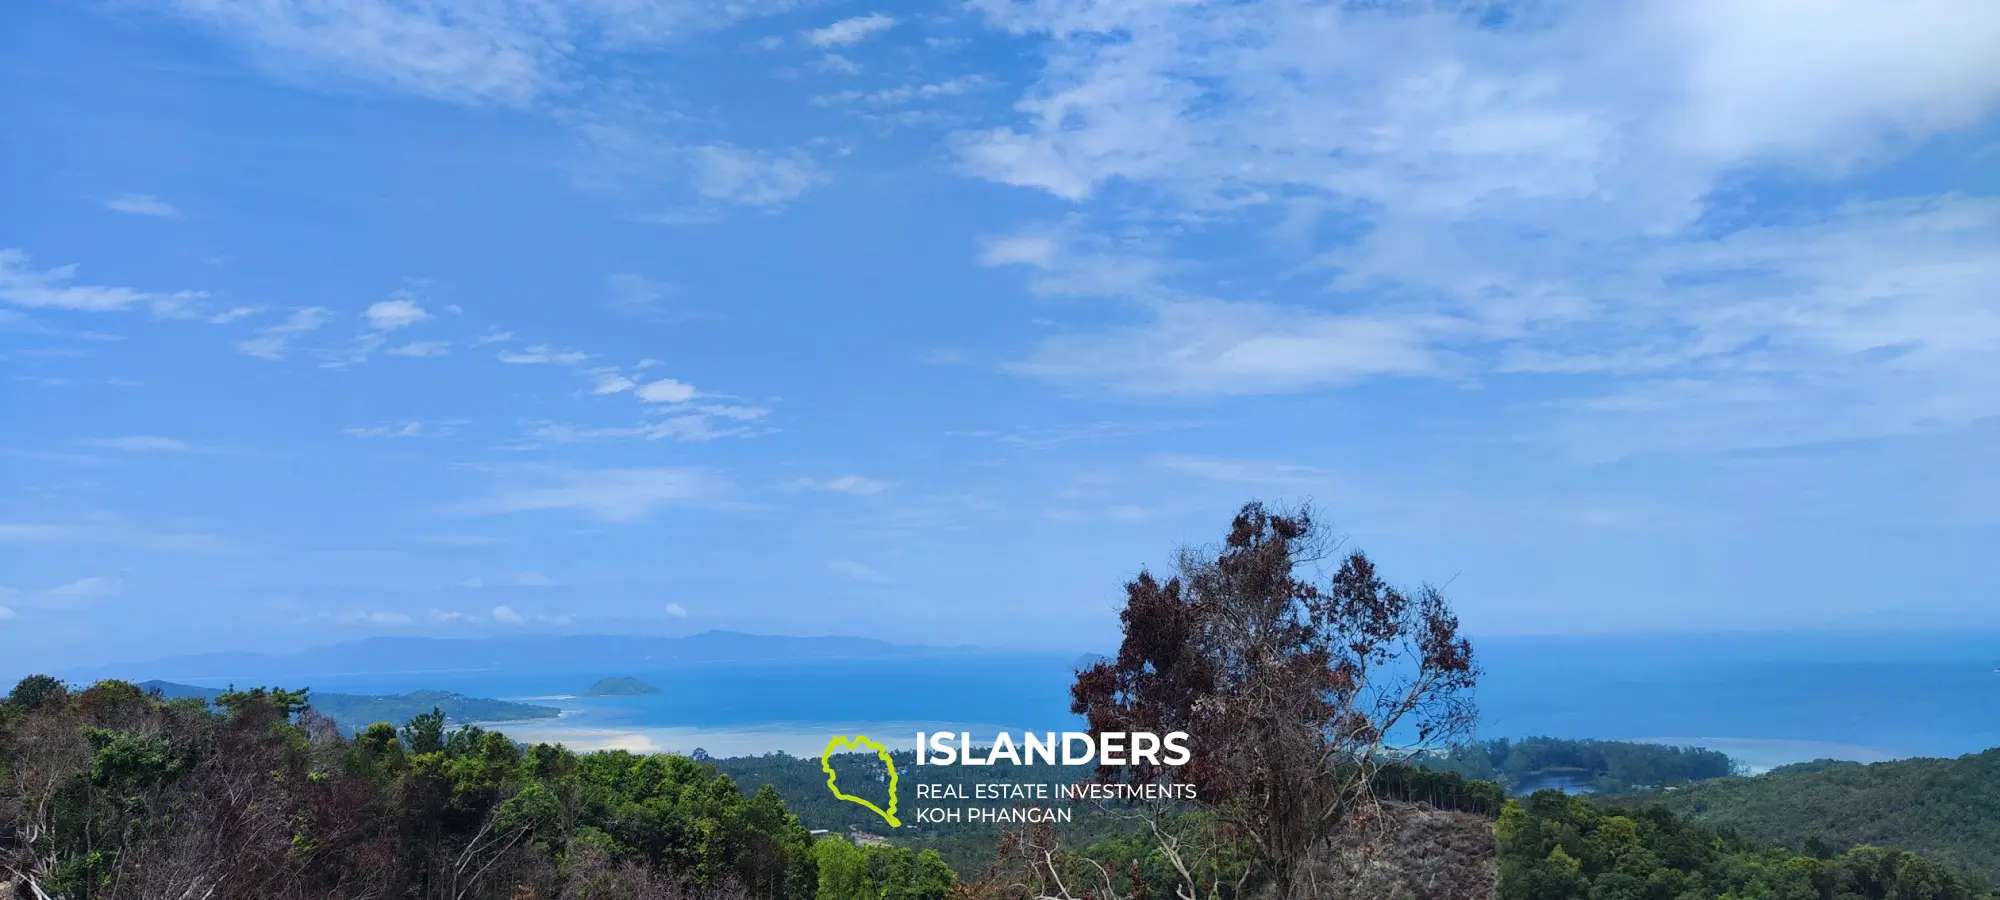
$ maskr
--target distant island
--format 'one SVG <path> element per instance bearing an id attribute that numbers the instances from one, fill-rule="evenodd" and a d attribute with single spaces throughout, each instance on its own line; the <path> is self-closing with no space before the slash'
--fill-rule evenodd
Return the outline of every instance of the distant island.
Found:
<path id="1" fill-rule="evenodd" d="M 495 699 L 477 698 L 443 690 L 420 690 L 398 695 L 365 695 L 313 692 L 309 694 L 310 708 L 332 720 L 344 731 L 354 733 L 376 722 L 403 723 L 434 708 L 441 710 L 451 723 L 524 721 L 559 717 L 562 711 L 557 708 Z M 196 698 L 213 702 L 224 690 L 153 680 L 140 683 L 139 688 L 158 692 L 166 699 Z"/>
<path id="2" fill-rule="evenodd" d="M 583 692 L 581 696 L 591 697 L 648 695 L 662 693 L 661 689 L 631 677 L 608 677 L 600 680 Z"/>

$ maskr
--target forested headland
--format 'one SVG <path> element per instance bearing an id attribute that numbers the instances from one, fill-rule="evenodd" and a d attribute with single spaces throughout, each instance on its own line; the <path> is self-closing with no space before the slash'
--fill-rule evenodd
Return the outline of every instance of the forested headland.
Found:
<path id="1" fill-rule="evenodd" d="M 1738 774 L 1740 770 L 1725 753 L 1708 749 L 1628 742 L 1532 737 L 1515 741 L 1504 738 L 1457 745 L 1445 751 L 1427 755 L 1418 763 L 1428 768 L 1459 773 L 1469 779 L 1496 781 L 1514 792 L 1552 777 L 1570 777 L 1598 792 L 1608 793 L 1679 785 Z"/>

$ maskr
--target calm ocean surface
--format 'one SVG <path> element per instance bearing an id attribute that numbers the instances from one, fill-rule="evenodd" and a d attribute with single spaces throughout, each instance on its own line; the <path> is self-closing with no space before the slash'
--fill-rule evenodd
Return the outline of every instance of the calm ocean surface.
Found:
<path id="1" fill-rule="evenodd" d="M 1486 674 L 1476 695 L 1481 711 L 1480 737 L 1542 735 L 1666 741 L 1715 747 L 1757 768 L 1824 756 L 1870 761 L 1905 756 L 1955 756 L 2000 744 L 2000 631 L 1947 634 L 1810 633 L 1486 639 L 1474 645 Z M 907 743 L 918 728 L 948 726 L 953 730 L 1063 730 L 1079 723 L 1067 710 L 1074 652 L 874 661 L 773 661 L 597 673 L 449 672 L 316 677 L 307 685 L 317 690 L 376 693 L 438 687 L 476 696 L 529 699 L 566 710 L 563 719 L 511 724 L 503 730 L 523 740 L 563 740 L 575 746 L 687 751 L 699 746 L 718 756 L 773 751 L 816 755 L 830 734 L 862 731 L 888 743 Z M 657 696 L 580 699 L 573 697 L 601 675 L 634 675 L 664 690 Z"/>

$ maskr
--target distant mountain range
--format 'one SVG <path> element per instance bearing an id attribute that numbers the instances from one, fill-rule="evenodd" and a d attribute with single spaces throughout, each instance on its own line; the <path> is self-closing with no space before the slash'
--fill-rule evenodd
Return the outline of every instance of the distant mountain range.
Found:
<path id="1" fill-rule="evenodd" d="M 880 659 L 987 653 L 974 646 L 945 647 L 902 645 L 859 637 L 787 637 L 724 631 L 709 631 L 685 637 L 626 635 L 510 635 L 475 638 L 382 637 L 316 647 L 281 655 L 236 652 L 175 656 L 147 662 L 95 667 L 57 673 L 70 681 L 85 681 L 108 677 L 158 678 L 167 680 L 288 678 L 399 672 L 478 671 L 533 671 L 542 673 L 636 671 L 693 663 L 773 660 Z"/>

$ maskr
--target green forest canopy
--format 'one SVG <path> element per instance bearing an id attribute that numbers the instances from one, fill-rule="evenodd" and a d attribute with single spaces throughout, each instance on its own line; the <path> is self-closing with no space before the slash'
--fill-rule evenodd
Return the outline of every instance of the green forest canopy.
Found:
<path id="1" fill-rule="evenodd" d="M 366 727 L 351 740 L 309 708 L 306 693 L 264 688 L 170 701 L 125 682 L 106 681 L 75 692 L 51 678 L 24 679 L 0 706 L 0 877 L 31 877 L 49 896 L 70 900 L 207 895 L 213 900 L 379 897 L 457 897 L 463 900 L 911 900 L 1018 900 L 1003 878 L 979 878 L 979 859 L 1022 848 L 1021 831 L 897 832 L 898 846 L 855 846 L 837 838 L 814 839 L 786 798 L 797 774 L 818 762 L 777 755 L 704 764 L 682 756 L 573 751 L 545 744 L 526 747 L 477 726 L 448 727 L 441 711 Z M 1939 861 L 1902 850 L 1822 845 L 1801 854 L 1652 807 L 1626 808 L 1545 790 L 1524 801 L 1505 800 L 1497 785 L 1446 772 L 1391 766 L 1376 783 L 1385 798 L 1461 810 L 1493 820 L 1505 900 L 1974 900 L 1982 888 Z M 1170 883 L 1170 864 L 1148 833 L 1123 817 L 1088 816 L 1049 850 L 1056 872 L 1116 871 L 1136 886 Z M 1184 864 L 1225 884 L 1245 870 L 1242 853 L 1217 844 L 1183 847 Z M 1991 792 L 1995 752 L 1966 759 L 1930 785 Z M 1197 833 L 1209 814 L 1195 806 L 1170 816 L 1167 828 Z M 1832 766 L 1784 777 L 1841 776 L 1865 767 Z M 1061 780 L 1079 773 L 1021 771 L 1005 778 Z M 937 847 L 966 856 L 957 872 Z M 801 786 L 797 808 L 818 812 Z M 1724 787 L 1773 781 L 1768 778 L 1717 782 Z"/>

